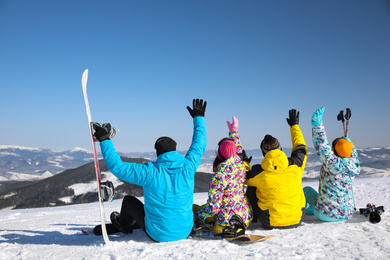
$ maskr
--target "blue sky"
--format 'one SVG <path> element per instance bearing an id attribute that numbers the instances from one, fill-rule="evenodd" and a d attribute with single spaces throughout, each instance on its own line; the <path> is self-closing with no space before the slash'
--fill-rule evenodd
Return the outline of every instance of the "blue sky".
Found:
<path id="1" fill-rule="evenodd" d="M 110 122 L 120 130 L 113 141 L 117 150 L 125 152 L 138 151 L 153 151 L 154 142 L 159 136 L 168 135 L 177 141 L 179 150 L 189 149 L 192 133 L 192 120 L 186 109 L 194 98 L 204 98 L 208 103 L 205 120 L 208 134 L 208 149 L 215 149 L 219 140 L 227 135 L 227 122 L 234 115 L 239 119 L 241 140 L 245 149 L 257 149 L 265 134 L 271 134 L 279 139 L 283 147 L 291 147 L 289 128 L 285 120 L 289 109 L 296 108 L 301 114 L 300 125 L 308 145 L 312 147 L 310 118 L 316 109 L 325 106 L 324 123 L 330 140 L 343 135 L 342 124 L 336 120 L 338 112 L 348 107 L 352 110 L 349 135 L 358 148 L 389 146 L 390 110 L 390 1 L 349 0 L 343 1 L 241 1 L 219 0 L 208 1 L 176 0 L 118 1 L 74 0 L 60 1 L 0 0 L 0 115 L 1 119 L 0 144 L 66 150 L 76 147 L 91 149 L 80 79 L 84 70 L 89 69 L 88 91 L 93 121 Z"/>

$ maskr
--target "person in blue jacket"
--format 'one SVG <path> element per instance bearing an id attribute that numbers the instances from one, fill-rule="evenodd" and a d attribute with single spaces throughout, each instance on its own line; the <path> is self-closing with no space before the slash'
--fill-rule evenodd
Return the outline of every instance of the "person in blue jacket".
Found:
<path id="1" fill-rule="evenodd" d="M 94 124 L 95 138 L 100 141 L 101 151 L 108 169 L 117 177 L 123 181 L 142 186 L 144 194 L 144 204 L 133 196 L 126 196 L 123 200 L 120 214 L 114 211 L 111 215 L 112 224 L 106 225 L 108 234 L 119 232 L 132 233 L 133 229 L 140 228 L 153 240 L 159 242 L 175 241 L 187 238 L 190 234 L 194 224 L 192 206 L 193 206 L 194 176 L 199 165 L 207 144 L 204 116 L 207 103 L 200 99 L 193 99 L 193 109 L 187 106 L 188 111 L 193 118 L 194 129 L 191 146 L 185 156 L 176 151 L 176 142 L 168 137 L 161 137 L 157 139 L 155 146 L 157 157 L 156 161 L 142 164 L 123 162 L 120 157 L 115 151 L 113 144 L 109 137 L 111 128 L 110 124 L 101 125 L 97 123 Z M 94 234 L 101 235 L 101 225 L 94 228 Z"/>
<path id="2" fill-rule="evenodd" d="M 360 172 L 360 165 L 356 148 L 348 137 L 344 136 L 337 138 L 331 144 L 329 144 L 322 119 L 325 108 L 324 106 L 313 113 L 312 120 L 312 135 L 313 143 L 322 165 L 320 174 L 319 187 L 318 192 L 309 186 L 303 189 L 307 201 L 306 212 L 307 215 L 314 215 L 320 220 L 328 222 L 335 222 L 347 220 L 352 217 L 354 210 L 354 202 L 352 186 L 355 178 Z"/>

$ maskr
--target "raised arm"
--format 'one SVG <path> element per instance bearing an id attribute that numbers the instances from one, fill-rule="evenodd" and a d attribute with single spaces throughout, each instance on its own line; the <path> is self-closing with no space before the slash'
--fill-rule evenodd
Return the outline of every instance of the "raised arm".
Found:
<path id="1" fill-rule="evenodd" d="M 239 124 L 238 120 L 234 115 L 232 118 L 232 122 L 231 124 L 228 120 L 227 123 L 229 131 L 229 137 L 235 142 L 237 149 L 237 154 L 241 156 L 242 156 L 242 148 L 238 132 Z"/>
<path id="2" fill-rule="evenodd" d="M 152 173 L 148 172 L 148 166 L 144 164 L 140 164 L 134 163 L 123 162 L 119 155 L 116 152 L 112 142 L 110 139 L 114 137 L 115 131 L 112 127 L 110 123 L 103 124 L 102 126 L 98 123 L 93 123 L 93 127 L 95 131 L 94 136 L 100 143 L 101 151 L 107 166 L 111 173 L 112 173 L 118 178 L 127 182 L 143 186 L 147 182 L 153 179 Z"/>
<path id="3" fill-rule="evenodd" d="M 289 118 L 286 118 L 287 122 L 290 126 L 290 131 L 291 135 L 292 145 L 293 146 L 289 164 L 304 168 L 307 157 L 307 147 L 302 133 L 299 127 L 299 115 L 300 113 L 294 109 L 290 110 L 289 111 Z"/>
<path id="4" fill-rule="evenodd" d="M 193 99 L 193 108 L 187 107 L 187 109 L 193 118 L 194 130 L 191 145 L 185 157 L 190 163 L 194 173 L 199 165 L 203 154 L 206 148 L 207 142 L 206 132 L 205 125 L 204 117 L 207 104 L 207 101 L 203 101 L 202 99 Z"/>

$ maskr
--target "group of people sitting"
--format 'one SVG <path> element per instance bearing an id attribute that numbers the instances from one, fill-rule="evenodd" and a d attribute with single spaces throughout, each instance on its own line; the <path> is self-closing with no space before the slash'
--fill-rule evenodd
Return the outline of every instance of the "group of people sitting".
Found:
<path id="1" fill-rule="evenodd" d="M 290 129 L 292 144 L 292 151 L 289 157 L 285 154 L 277 138 L 267 134 L 259 145 L 264 157 L 261 164 L 250 165 L 252 157 L 247 156 L 241 145 L 238 131 L 239 125 L 238 119 L 233 116 L 232 122 L 227 122 L 230 135 L 219 142 L 217 154 L 213 164 L 213 174 L 209 188 L 208 201 L 203 205 L 193 205 L 194 176 L 206 147 L 207 140 L 204 118 L 207 102 L 200 99 L 194 99 L 192 106 L 187 108 L 193 119 L 193 132 L 192 143 L 185 156 L 176 151 L 176 142 L 168 137 L 160 137 L 155 144 L 157 156 L 156 161 L 142 164 L 123 162 L 115 150 L 111 139 L 112 125 L 94 123 L 94 136 L 100 143 L 102 153 L 108 168 L 115 176 L 124 181 L 142 186 L 144 191 L 144 203 L 132 196 L 124 196 L 120 212 L 113 212 L 110 217 L 112 223 L 105 226 L 109 234 L 119 232 L 132 233 L 134 229 L 142 229 L 152 241 L 163 242 L 174 241 L 187 238 L 198 224 L 209 223 L 214 231 L 221 232 L 228 226 L 232 216 L 239 216 L 247 227 L 252 222 L 260 222 L 264 229 L 283 228 L 291 228 L 299 226 L 304 215 L 314 215 L 320 220 L 333 222 L 347 220 L 352 217 L 354 206 L 352 187 L 355 176 L 360 173 L 360 167 L 355 147 L 349 138 L 345 136 L 336 139 L 330 144 L 327 138 L 322 119 L 325 108 L 323 107 L 314 112 L 311 120 L 313 143 L 322 164 L 318 192 L 310 187 L 302 187 L 302 178 L 307 158 L 307 146 L 299 126 L 299 112 L 294 109 L 290 110 L 287 120 Z M 93 230 L 96 235 L 103 234 L 100 225 Z"/>

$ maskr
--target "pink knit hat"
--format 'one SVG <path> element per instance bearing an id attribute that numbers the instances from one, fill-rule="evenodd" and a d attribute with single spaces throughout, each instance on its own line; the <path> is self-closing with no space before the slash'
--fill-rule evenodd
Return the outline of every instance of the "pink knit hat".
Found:
<path id="1" fill-rule="evenodd" d="M 223 142 L 222 143 L 219 147 L 219 151 L 218 156 L 220 159 L 224 159 L 219 155 L 221 155 L 226 159 L 237 154 L 237 148 L 235 143 L 231 140 L 227 140 Z"/>

